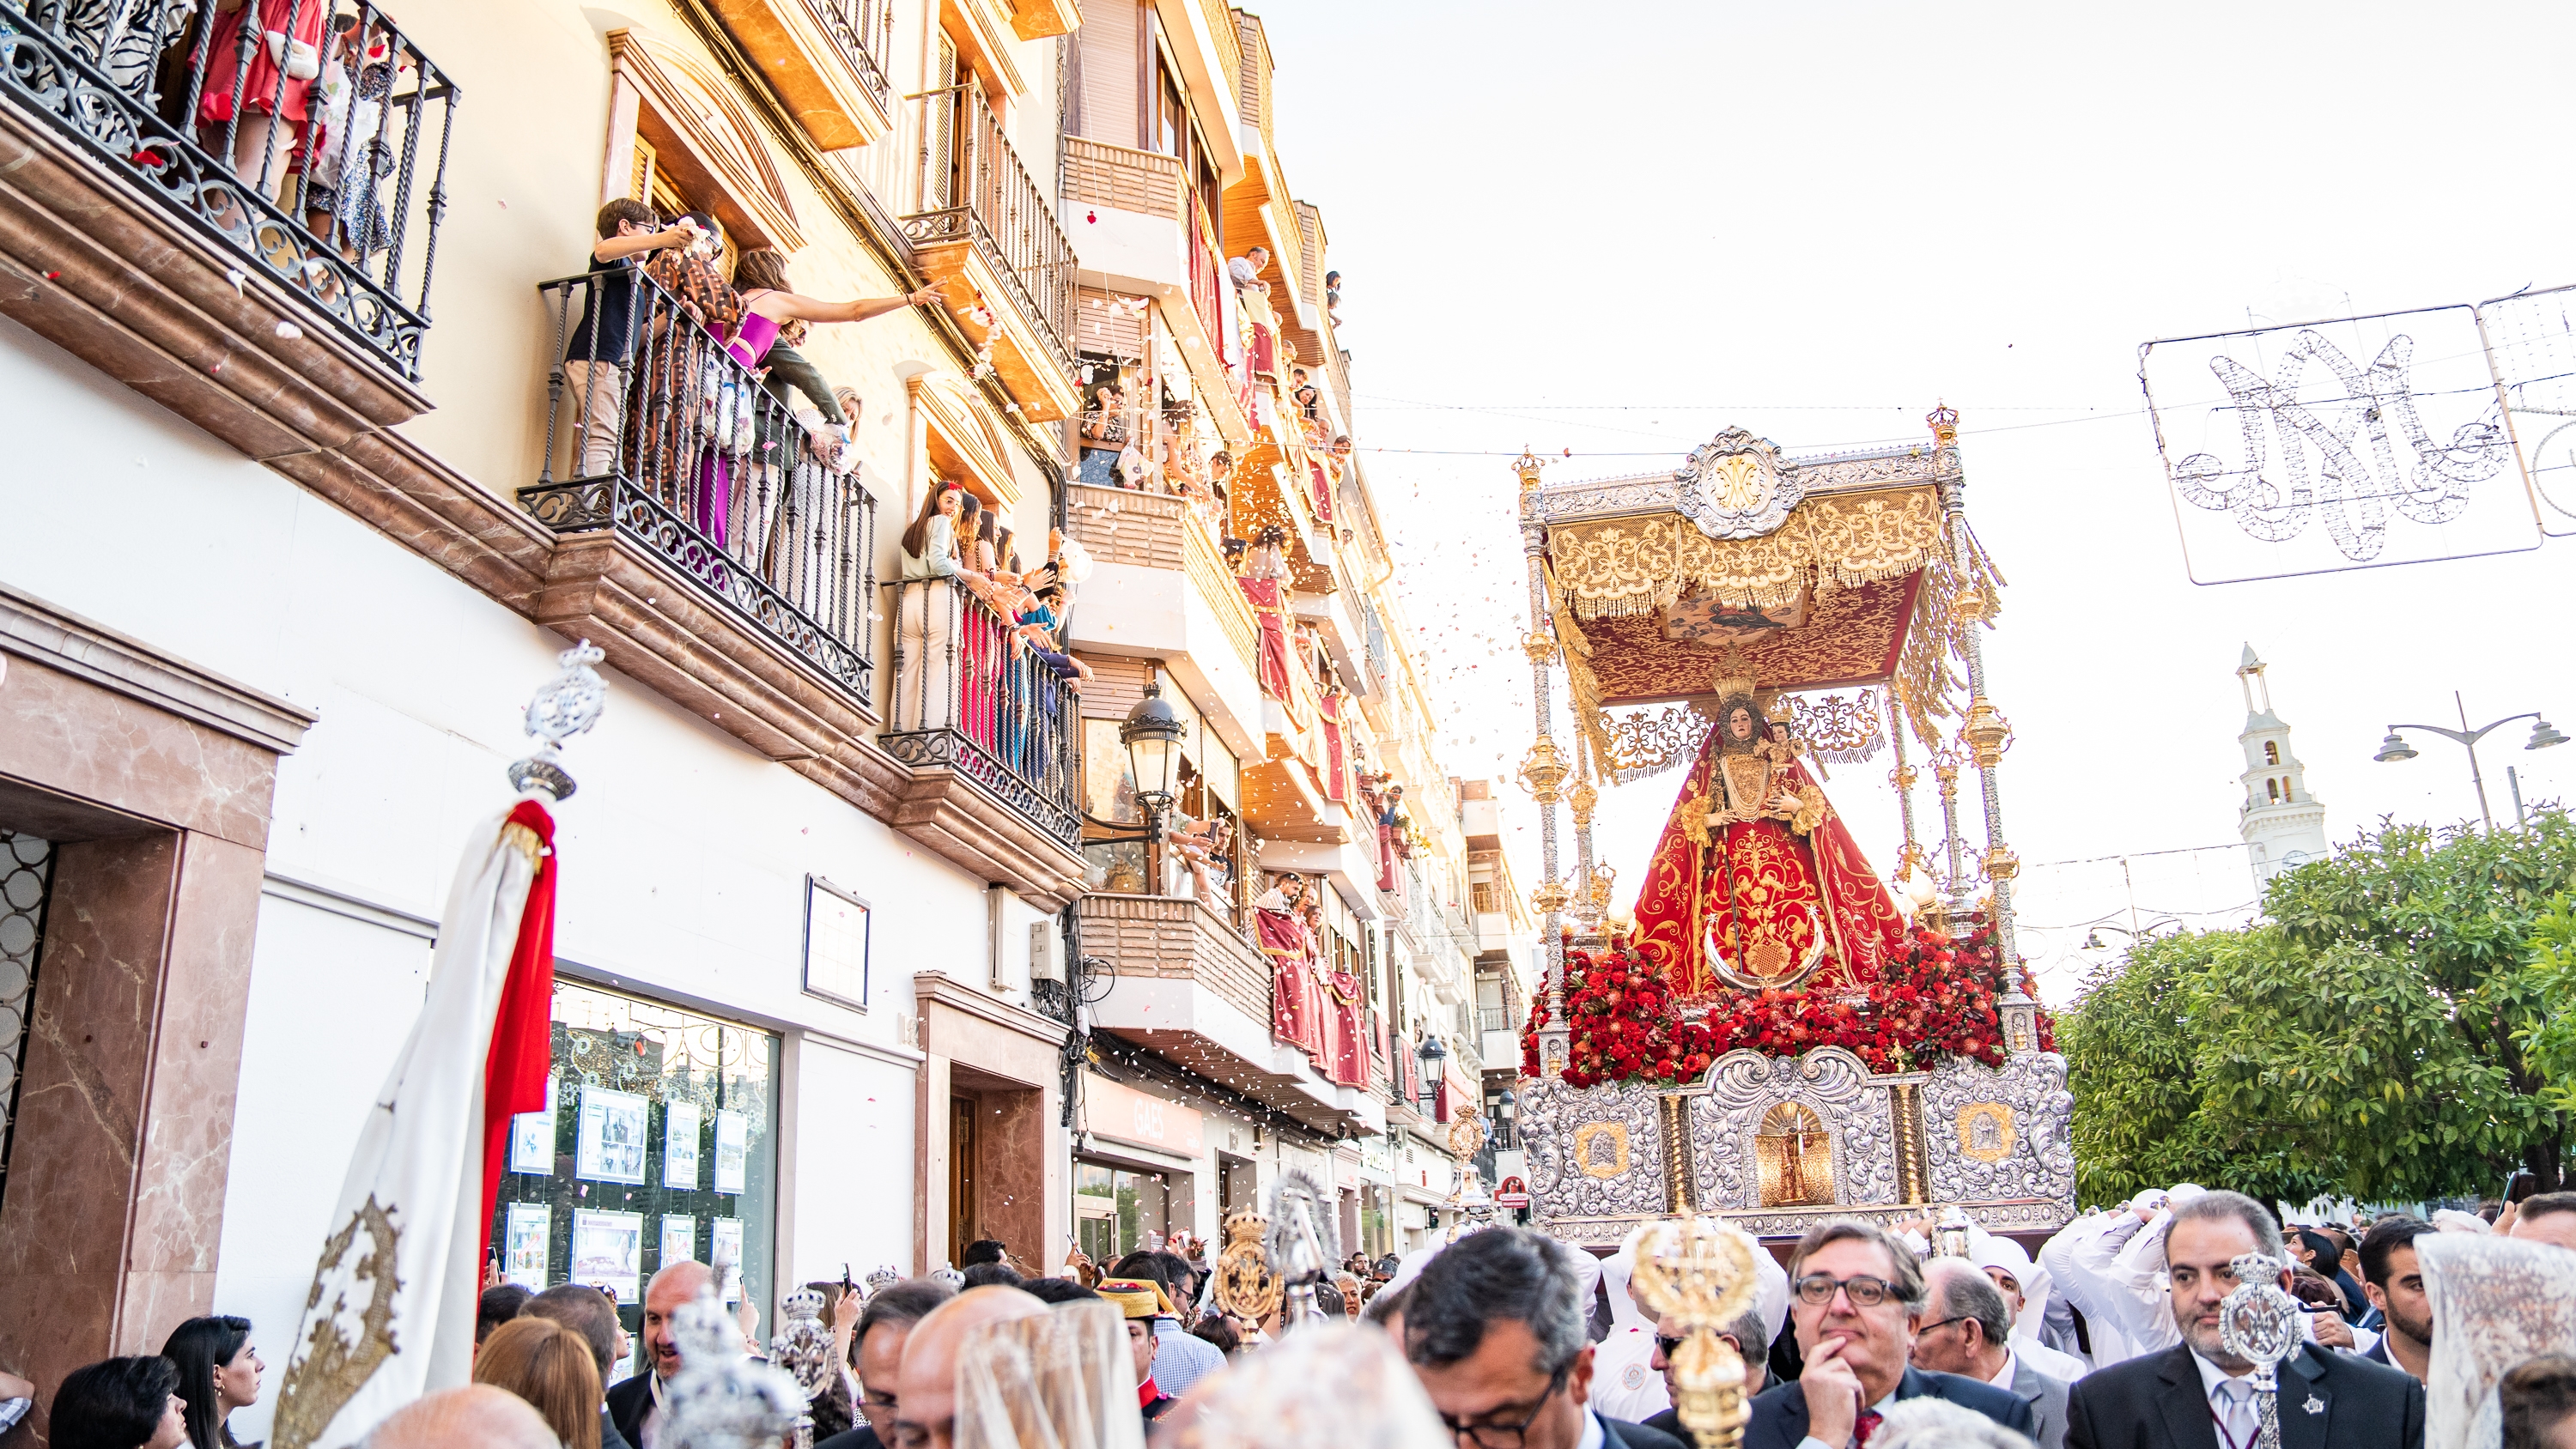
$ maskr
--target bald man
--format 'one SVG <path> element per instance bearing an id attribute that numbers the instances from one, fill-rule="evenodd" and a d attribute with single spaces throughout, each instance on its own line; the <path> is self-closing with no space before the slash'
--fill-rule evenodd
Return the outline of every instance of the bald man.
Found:
<path id="1" fill-rule="evenodd" d="M 367 1439 L 370 1449 L 560 1449 L 560 1443 L 538 1411 L 513 1394 L 494 1386 L 478 1384 L 429 1394 L 387 1417 Z"/>
<path id="2" fill-rule="evenodd" d="M 648 1371 L 614 1385 L 606 1394 L 608 1412 L 619 1433 L 636 1449 L 656 1449 L 667 1381 L 681 1370 L 681 1353 L 673 1336 L 674 1318 L 680 1307 L 696 1299 L 713 1279 L 713 1269 L 706 1264 L 686 1260 L 662 1268 L 648 1281 L 643 1302 L 643 1337 Z"/>
<path id="3" fill-rule="evenodd" d="M 960 1344 L 972 1330 L 989 1324 L 1043 1316 L 1048 1306 L 1020 1288 L 991 1285 L 967 1290 L 922 1318 L 906 1340 L 898 1379 L 897 1402 L 892 1443 L 895 1449 L 952 1449 L 955 1415 L 957 1354 Z"/>

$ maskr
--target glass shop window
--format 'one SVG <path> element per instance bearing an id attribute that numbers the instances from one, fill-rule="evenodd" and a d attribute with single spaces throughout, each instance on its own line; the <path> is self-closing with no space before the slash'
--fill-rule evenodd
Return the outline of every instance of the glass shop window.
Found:
<path id="1" fill-rule="evenodd" d="M 766 1032 L 559 978 L 555 986 L 549 1110 L 515 1117 L 491 1235 L 505 1278 L 535 1290 L 574 1280 L 611 1290 L 641 1355 L 642 1287 L 664 1265 L 688 1260 L 735 1265 L 725 1289 L 727 1301 L 770 1302 L 776 1210 L 779 1038 Z M 620 1379 L 636 1371 L 641 1359 L 618 1366 Z"/>
<path id="2" fill-rule="evenodd" d="M 1125 1254 L 1161 1245 L 1168 1226 L 1169 1184 L 1165 1174 L 1133 1171 L 1077 1158 L 1075 1165 L 1075 1202 L 1076 1240 L 1083 1254 L 1104 1269 Z"/>

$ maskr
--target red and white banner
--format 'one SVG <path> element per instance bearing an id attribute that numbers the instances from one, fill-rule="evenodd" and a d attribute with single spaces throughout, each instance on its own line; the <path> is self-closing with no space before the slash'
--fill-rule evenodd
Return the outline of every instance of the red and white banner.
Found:
<path id="1" fill-rule="evenodd" d="M 393 1411 L 433 1390 L 462 1385 L 470 1375 L 476 1307 L 510 1116 L 543 1108 L 550 1053 L 555 868 L 552 819 L 534 799 L 524 799 L 472 835 L 442 917 L 423 1009 L 376 1098 L 352 1158 L 277 1402 L 272 1440 L 278 1449 L 337 1449 L 357 1442 Z"/>

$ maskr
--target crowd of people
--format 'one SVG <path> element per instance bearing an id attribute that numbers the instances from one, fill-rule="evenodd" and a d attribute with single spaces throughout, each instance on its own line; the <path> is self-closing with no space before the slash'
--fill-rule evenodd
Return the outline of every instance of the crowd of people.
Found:
<path id="1" fill-rule="evenodd" d="M 1352 1438 L 1399 1449 L 1678 1449 L 1689 1440 L 1674 1361 L 1693 1323 L 1653 1311 L 1634 1274 L 1643 1229 L 1605 1261 L 1527 1229 L 1494 1226 L 1400 1257 L 1350 1257 L 1313 1287 L 1315 1317 L 1299 1323 L 1285 1297 L 1256 1319 L 1228 1311 L 1209 1246 L 1182 1236 L 1101 1265 L 1076 1252 L 1049 1274 L 979 1241 L 961 1269 L 807 1285 L 807 1314 L 829 1317 L 827 1367 L 795 1382 L 802 1413 L 750 1439 L 716 1441 L 672 1406 L 696 1354 L 730 1365 L 795 1359 L 792 1333 L 760 1341 L 748 1309 L 713 1338 L 676 1327 L 693 1304 L 713 1305 L 717 1271 L 694 1261 L 664 1266 L 645 1286 L 635 1373 L 615 1379 L 630 1350 L 613 1297 L 586 1285 L 486 1290 L 470 1387 L 434 1393 L 388 1418 L 365 1442 L 377 1449 L 433 1444 L 541 1449 L 731 1449 L 733 1443 L 849 1449 L 1145 1448 L 1343 1449 Z M 1779 1259 L 1758 1253 L 1752 1302 L 1718 1332 L 1744 1359 L 1747 1449 L 2185 1449 L 2252 1449 L 2262 1431 L 2252 1363 L 2234 1352 L 2218 1318 L 2246 1254 L 2280 1261 L 2279 1282 L 2310 1307 L 2300 1345 L 2275 1369 L 2281 1444 L 2552 1449 L 2576 1440 L 2576 1193 L 2539 1194 L 2495 1222 L 2384 1215 L 2366 1225 L 2296 1225 L 2287 1240 L 2272 1212 L 2246 1196 L 2184 1185 L 2078 1219 L 2031 1257 L 2008 1239 L 1949 1225 L 1824 1221 Z M 158 1356 L 113 1358 L 73 1372 L 53 1395 L 49 1441 L 60 1449 L 216 1449 L 234 1443 L 227 1418 L 261 1399 L 265 1366 L 243 1319 L 206 1316 L 179 1325 Z M 10 1422 L 25 1413 L 33 1386 L 0 1374 Z"/>

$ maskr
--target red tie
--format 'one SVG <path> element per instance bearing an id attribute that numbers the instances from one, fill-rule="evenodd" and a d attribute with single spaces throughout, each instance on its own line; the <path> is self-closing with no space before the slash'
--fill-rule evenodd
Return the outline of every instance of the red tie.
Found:
<path id="1" fill-rule="evenodd" d="M 1857 1417 L 1852 1438 L 1853 1449 L 1865 1449 L 1871 1437 L 1883 1418 L 1876 1410 L 1864 1410 Z"/>

